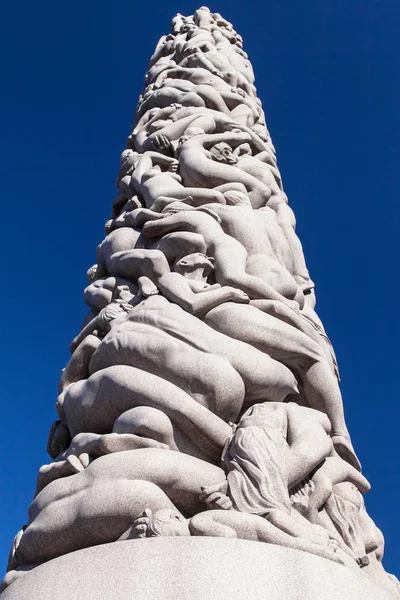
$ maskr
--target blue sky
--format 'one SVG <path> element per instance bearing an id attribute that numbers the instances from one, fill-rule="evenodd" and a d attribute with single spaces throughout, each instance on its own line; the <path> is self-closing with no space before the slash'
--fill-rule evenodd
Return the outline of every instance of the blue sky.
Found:
<path id="1" fill-rule="evenodd" d="M 397 0 L 246 0 L 217 0 L 210 8 L 223 14 L 241 34 L 256 74 L 256 83 L 274 142 L 286 192 L 298 220 L 298 231 L 317 292 L 318 311 L 335 346 L 342 377 L 342 390 L 349 429 L 372 489 L 366 500 L 369 512 L 386 536 L 385 567 L 399 576 L 400 539 L 398 456 L 399 421 L 398 392 L 399 288 L 398 249 L 400 210 L 398 206 L 400 71 L 400 9 Z M 168 31 L 170 18 L 177 12 L 190 15 L 200 4 L 184 0 L 143 2 L 88 0 L 63 3 L 21 0 L 2 6 L 0 49 L 3 57 L 1 106 L 3 119 L 0 154 L 3 176 L 3 315 L 1 433 L 2 526 L 0 530 L 0 564 L 4 565 L 14 533 L 25 523 L 38 467 L 49 460 L 46 454 L 47 429 L 55 418 L 58 374 L 68 359 L 68 345 L 77 332 L 86 311 L 82 296 L 86 270 L 95 260 L 95 246 L 101 241 L 115 191 L 114 182 L 149 58 L 159 37 Z"/>

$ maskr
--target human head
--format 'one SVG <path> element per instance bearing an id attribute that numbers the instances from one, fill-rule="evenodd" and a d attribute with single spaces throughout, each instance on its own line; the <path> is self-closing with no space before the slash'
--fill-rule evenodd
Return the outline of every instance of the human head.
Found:
<path id="1" fill-rule="evenodd" d="M 53 460 L 55 459 L 70 446 L 72 439 L 69 429 L 65 421 L 61 420 L 56 420 L 51 426 L 49 431 L 47 447 L 47 451 L 49 455 Z"/>
<path id="2" fill-rule="evenodd" d="M 243 414 L 237 426 L 237 429 L 241 429 L 246 428 L 252 426 L 264 426 L 268 427 L 268 418 L 270 414 L 271 408 L 270 403 L 266 402 L 262 402 L 253 405 Z"/>
<path id="3" fill-rule="evenodd" d="M 367 565 L 369 561 L 365 555 L 370 553 L 380 548 L 381 553 L 383 550 L 380 537 L 381 532 L 366 512 L 364 506 L 364 501 L 361 493 L 355 485 L 348 481 L 333 485 L 333 493 L 328 500 L 325 506 L 326 511 L 345 543 L 353 552 L 357 556 L 359 564 Z"/>
<path id="4" fill-rule="evenodd" d="M 179 20 L 180 21 L 184 18 L 182 14 L 179 12 L 178 11 L 172 19 L 170 24 L 171 26 L 171 30 L 173 30 L 175 21 Z"/>
<path id="5" fill-rule="evenodd" d="M 102 266 L 97 264 L 93 264 L 88 270 L 86 274 L 87 280 L 91 283 L 96 280 L 100 278 L 104 275 L 104 270 Z"/>
<path id="6" fill-rule="evenodd" d="M 241 34 L 236 33 L 235 36 L 235 42 L 238 47 L 241 48 L 243 47 L 243 38 L 239 35 Z"/>
<path id="7" fill-rule="evenodd" d="M 265 126 L 264 126 L 260 124 L 255 124 L 251 129 L 262 141 L 267 142 L 270 140 L 269 132 L 268 131 Z"/>
<path id="8" fill-rule="evenodd" d="M 123 207 L 121 213 L 128 213 L 135 210 L 135 209 L 142 208 L 142 205 L 137 196 L 133 196 L 133 197 L 129 199 Z"/>
<path id="9" fill-rule="evenodd" d="M 161 509 L 153 513 L 148 509 L 144 512 L 147 518 L 146 527 L 146 537 L 177 536 L 179 537 L 184 536 L 190 536 L 188 522 L 178 511 L 171 509 Z"/>
<path id="10" fill-rule="evenodd" d="M 107 220 L 104 226 L 104 230 L 107 235 L 113 230 L 114 220 L 115 219 L 111 219 Z"/>
<path id="11" fill-rule="evenodd" d="M 192 30 L 197 28 L 197 27 L 195 23 L 190 21 L 185 21 L 187 22 L 184 22 L 180 29 L 180 33 L 186 33 Z"/>
<path id="12" fill-rule="evenodd" d="M 238 161 L 237 157 L 233 153 L 232 149 L 225 141 L 220 143 L 216 144 L 210 149 L 211 156 L 212 154 L 212 159 L 218 162 L 226 164 L 236 164 Z"/>
<path id="13" fill-rule="evenodd" d="M 175 263 L 174 271 L 182 275 L 195 271 L 202 268 L 206 277 L 214 270 L 214 259 L 205 255 L 201 253 L 193 253 L 183 257 Z"/>
<path id="14" fill-rule="evenodd" d="M 121 165 L 132 156 L 138 154 L 131 149 L 125 149 L 121 154 L 120 159 L 120 163 Z"/>
<path id="15" fill-rule="evenodd" d="M 113 301 L 100 311 L 97 317 L 98 328 L 104 332 L 108 332 L 111 328 L 110 323 L 117 317 L 122 315 L 126 315 L 133 307 L 126 302 L 117 301 Z"/>
<path id="16" fill-rule="evenodd" d="M 333 488 L 333 492 L 344 500 L 353 504 L 359 511 L 362 507 L 362 503 L 363 501 L 362 496 L 358 489 L 353 483 L 346 481 L 335 484 Z"/>
<path id="17" fill-rule="evenodd" d="M 226 192 L 225 191 L 224 195 L 227 205 L 233 205 L 231 206 L 240 205 L 244 205 L 251 206 L 251 202 L 249 197 L 247 193 L 245 193 L 235 190 L 230 190 Z"/>

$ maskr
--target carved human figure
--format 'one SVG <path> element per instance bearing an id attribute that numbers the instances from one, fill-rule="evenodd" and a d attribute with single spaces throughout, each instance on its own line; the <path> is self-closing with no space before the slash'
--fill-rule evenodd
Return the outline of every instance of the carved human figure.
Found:
<path id="1" fill-rule="evenodd" d="M 240 41 L 236 35 L 235 40 L 236 43 L 228 43 L 225 31 L 221 28 L 215 28 L 212 32 L 216 49 L 226 56 L 237 71 L 241 73 L 250 83 L 254 83 L 254 72 L 251 63 L 248 59 L 247 53 L 242 50 L 237 43 L 239 41 L 240 45 Z"/>
<path id="2" fill-rule="evenodd" d="M 162 56 L 161 53 L 158 58 L 150 64 L 144 78 L 144 84 L 147 86 L 157 81 L 157 77 L 165 70 L 176 68 L 177 64 L 172 54 L 166 54 L 166 56 Z M 142 94 L 139 98 L 139 102 L 138 107 L 140 110 L 141 102 L 143 99 Z"/>
<path id="3" fill-rule="evenodd" d="M 215 280 L 222 285 L 228 285 L 239 288 L 251 298 L 259 298 L 279 300 L 294 309 L 299 309 L 298 303 L 294 300 L 298 289 L 294 279 L 291 286 L 287 286 L 287 280 L 292 278 L 289 273 L 282 280 L 276 276 L 272 269 L 259 273 L 262 277 L 251 274 L 246 269 L 250 258 L 243 245 L 234 237 L 225 233 L 217 220 L 217 216 L 213 217 L 211 212 L 184 210 L 172 215 L 166 214 L 163 219 L 154 220 L 150 214 L 149 221 L 143 226 L 143 231 L 147 237 L 152 238 L 160 237 L 168 233 L 180 231 L 197 233 L 203 236 L 207 249 L 207 253 L 215 259 Z M 278 262 L 275 267 L 284 273 L 284 270 Z"/>
<path id="4" fill-rule="evenodd" d="M 350 482 L 338 482 L 333 488 L 333 493 L 329 498 L 324 507 L 324 510 L 319 512 L 318 517 L 318 522 L 326 529 L 331 531 L 335 530 L 339 533 L 341 544 L 346 551 L 350 552 L 363 568 L 367 567 L 369 563 L 369 556 L 377 550 L 381 543 L 380 532 L 365 511 L 365 507 L 363 498 L 356 486 Z"/>
<path id="5" fill-rule="evenodd" d="M 211 284 L 207 283 L 208 277 L 213 270 L 214 259 L 198 252 L 183 257 L 175 263 L 173 271 L 161 277 L 158 281 L 157 286 L 161 293 L 172 302 L 176 303 L 188 312 L 197 316 L 203 317 L 213 308 L 221 304 L 231 301 L 232 293 L 236 295 L 235 289 L 228 286 L 221 287 L 219 284 Z M 248 302 L 248 297 L 243 293 L 237 298 L 243 302 Z"/>
<path id="6" fill-rule="evenodd" d="M 358 468 L 360 467 L 351 444 L 344 416 L 342 400 L 337 380 L 319 345 L 306 335 L 287 324 L 251 306 L 244 307 L 243 311 L 239 311 L 233 305 L 214 309 L 206 316 L 206 322 L 217 330 L 237 339 L 244 341 L 262 350 L 292 369 L 299 381 L 306 401 L 310 406 L 327 414 L 332 424 L 332 435 L 336 450 L 342 457 Z"/>
<path id="7" fill-rule="evenodd" d="M 111 323 L 111 331 L 103 340 L 91 359 L 89 372 L 93 373 L 115 364 L 127 364 L 161 376 L 182 389 L 225 420 L 234 420 L 243 406 L 244 394 L 248 403 L 259 399 L 282 400 L 289 394 L 297 394 L 297 385 L 293 374 L 284 366 L 258 350 L 246 344 L 215 331 L 198 319 L 161 296 L 152 296 L 134 307 L 126 318 L 116 319 Z M 168 356 L 168 362 L 163 358 Z"/>
<path id="8" fill-rule="evenodd" d="M 170 159 L 158 153 L 155 163 L 154 161 L 154 153 L 146 152 L 140 159 L 134 172 L 131 179 L 131 185 L 142 197 L 146 206 L 149 207 L 161 196 L 165 196 L 172 197 L 176 199 L 183 199 L 190 195 L 193 199 L 207 200 L 211 202 L 224 202 L 224 199 L 220 191 L 206 188 L 208 186 L 200 187 L 185 187 L 181 182 L 181 177 L 172 171 L 162 171 L 159 164 L 154 164 L 160 160 L 170 161 L 173 166 L 178 164 L 174 159 Z"/>
<path id="9" fill-rule="evenodd" d="M 250 304 L 263 312 L 284 322 L 301 331 L 319 345 L 322 352 L 333 373 L 334 373 L 339 382 L 338 369 L 335 354 L 331 343 L 322 325 L 320 327 L 311 320 L 305 310 L 310 295 L 305 295 L 305 304 L 299 315 L 281 302 L 269 300 L 251 300 Z M 320 324 L 317 314 L 316 316 Z"/>
<path id="10" fill-rule="evenodd" d="M 125 532 L 121 534 L 117 541 L 146 538 L 169 536 L 200 536 L 234 538 L 249 540 L 274 544 L 311 553 L 333 561 L 354 568 L 353 563 L 348 558 L 346 554 L 336 547 L 332 539 L 328 544 L 318 543 L 298 537 L 290 536 L 259 516 L 232 511 L 210 510 L 200 513 L 189 519 L 185 519 L 181 513 L 174 507 L 157 509 L 153 512 L 150 508 L 146 507 Z M 22 564 L 18 561 L 23 560 L 18 550 L 19 543 L 24 530 L 21 530 L 15 545 L 11 566 L 2 583 L 1 591 L 18 578 L 36 566 L 36 564 Z M 150 489 L 150 502 L 153 506 L 157 488 Z"/>
<path id="11" fill-rule="evenodd" d="M 100 274 L 108 271 L 111 275 L 90 291 L 91 295 L 96 295 L 97 301 L 102 303 L 109 298 L 109 289 L 104 290 L 104 285 L 124 282 L 120 275 L 130 279 L 126 285 L 117 285 L 114 291 L 114 299 L 98 314 L 94 314 L 92 320 L 88 320 L 79 334 L 73 341 L 70 348 L 73 354 L 62 375 L 62 388 L 74 381 L 87 377 L 87 369 L 90 358 L 99 343 L 99 332 L 108 332 L 108 323 L 120 313 L 125 313 L 131 308 L 130 304 L 140 302 L 142 298 L 158 292 L 154 285 L 162 275 L 170 272 L 169 263 L 194 250 L 204 251 L 207 247 L 201 235 L 191 233 L 178 236 L 174 234 L 168 235 L 148 249 L 143 248 L 140 231 L 132 227 L 123 226 L 109 233 L 97 250 L 98 264 L 91 267 L 91 273 Z M 144 209 L 136 209 L 126 214 L 126 219 L 135 226 L 140 218 L 155 218 L 161 216 Z M 242 298 L 239 292 L 231 289 L 221 300 Z M 121 217 L 112 220 L 113 224 Z M 128 298 L 121 297 L 126 293 Z"/>
<path id="12" fill-rule="evenodd" d="M 124 286 L 129 290 L 131 294 L 136 294 L 138 290 L 137 284 L 129 280 L 117 277 L 99 277 L 99 265 L 94 265 L 87 271 L 87 277 L 89 281 L 89 285 L 84 289 L 84 298 L 86 303 L 89 307 L 99 311 L 110 304 L 120 286 Z"/>
<path id="13" fill-rule="evenodd" d="M 209 317 L 212 317 L 212 310 L 215 306 L 229 302 L 228 287 L 221 288 L 219 284 L 208 284 L 207 280 L 214 267 L 214 259 L 201 253 L 195 253 L 183 257 L 175 263 L 173 270 L 160 278 L 157 283 L 157 287 L 164 296 L 190 313 L 203 317 L 210 312 Z M 320 335 L 308 320 L 303 319 L 288 306 L 279 301 L 265 300 L 253 300 L 249 303 L 265 313 L 301 331 L 319 344 L 321 339 Z M 231 306 L 228 304 L 220 310 L 228 315 Z M 314 351 L 310 350 L 310 358 L 316 359 L 315 346 Z M 303 338 L 302 343 L 306 355 L 307 341 Z M 284 328 L 289 338 L 292 330 Z M 281 326 L 273 321 L 272 328 Z M 330 354 L 324 357 L 330 359 Z M 219 292 L 213 293 L 219 288 Z"/>
<path id="14" fill-rule="evenodd" d="M 143 514 L 135 520 L 132 526 L 120 539 L 139 539 L 174 535 L 189 536 L 225 537 L 258 541 L 310 552 L 337 562 L 352 565 L 344 553 L 338 553 L 334 543 L 330 546 L 310 541 L 300 537 L 293 537 L 277 528 L 264 519 L 255 515 L 242 513 L 235 511 L 209 510 L 200 513 L 189 519 L 184 519 L 180 513 L 166 509 L 153 513 L 150 509 L 146 509 Z"/>
<path id="15" fill-rule="evenodd" d="M 187 23 L 192 23 L 194 24 L 193 18 L 191 17 L 186 17 L 182 15 L 180 14 L 182 13 L 177 13 L 171 22 L 171 30 L 174 35 L 178 34 L 182 29 L 184 25 L 189 24 Z"/>
<path id="16" fill-rule="evenodd" d="M 256 165 L 260 162 L 267 163 L 272 174 L 267 176 L 275 178 L 270 186 L 272 191 L 278 197 L 275 180 L 280 184 L 280 174 L 276 167 L 276 159 L 268 144 L 259 135 L 258 129 L 254 130 L 248 111 L 243 111 L 243 99 L 240 95 L 230 92 L 222 94 L 223 98 L 232 109 L 229 114 L 201 107 L 184 107 L 178 104 L 173 104 L 164 108 L 155 108 L 146 112 L 135 127 L 129 139 L 130 145 L 140 152 L 156 150 L 164 154 L 169 154 L 176 146 L 175 141 L 184 136 L 190 137 L 189 132 L 200 134 L 205 133 L 223 133 L 236 129 L 249 135 L 251 143 L 243 143 L 238 146 L 234 153 L 230 152 L 231 161 L 237 161 L 237 155 L 242 156 L 243 153 L 250 154 L 253 161 L 257 158 Z M 134 150 L 127 150 L 132 153 L 126 160 L 124 164 L 131 164 L 136 160 Z M 160 157 L 160 164 L 168 164 L 168 159 Z M 128 180 L 125 174 L 123 178 L 125 185 Z M 178 82 L 182 81 L 178 79 L 174 85 L 184 85 Z M 153 159 L 157 160 L 157 155 L 153 155 Z M 217 159 L 215 152 L 212 158 Z M 252 155 L 254 147 L 255 156 Z M 125 192 L 126 197 L 130 195 Z"/>
<path id="17" fill-rule="evenodd" d="M 226 81 L 234 88 L 240 87 L 250 96 L 254 95 L 254 86 L 252 82 L 251 72 L 246 69 L 240 69 L 244 72 L 240 72 L 233 68 L 229 58 L 217 50 L 214 45 L 204 42 L 201 46 L 197 47 L 192 45 L 188 46 L 184 49 L 184 58 L 178 64 L 183 67 L 196 68 L 200 67 L 209 70 L 212 74 L 217 75 Z"/>
<path id="18" fill-rule="evenodd" d="M 293 212 L 287 203 L 287 198 L 281 189 L 279 172 L 270 162 L 270 154 L 262 152 L 256 156 L 246 153 L 238 155 L 239 146 L 234 153 L 227 143 L 220 143 L 211 149 L 214 159 L 222 163 L 234 164 L 250 175 L 257 178 L 270 190 L 271 194 L 266 207 L 259 207 L 266 214 L 272 209 L 276 212 L 276 220 L 287 240 L 289 251 L 284 254 L 284 263 L 301 287 L 303 291 L 307 291 L 313 287 L 306 265 L 301 244 L 295 232 L 296 220 Z M 242 205 L 246 205 L 246 200 L 241 200 Z M 256 214 L 266 218 L 261 212 Z"/>
<path id="19" fill-rule="evenodd" d="M 332 492 L 333 485 L 341 481 L 350 481 L 365 493 L 370 487 L 367 481 L 358 471 L 342 460 L 331 455 L 332 451 L 332 442 L 328 435 L 330 428 L 329 421 L 322 413 L 293 404 L 262 403 L 252 406 L 242 417 L 229 443 L 225 449 L 223 459 L 227 469 L 228 493 L 234 507 L 242 512 L 262 515 L 283 530 L 293 535 L 293 531 L 306 526 L 304 521 L 290 506 L 289 489 L 293 488 L 308 476 L 314 481 L 315 491 L 310 496 L 306 515 L 314 521 L 319 508 L 324 505 Z M 322 466 L 313 474 L 314 469 L 322 462 Z"/>
<path id="20" fill-rule="evenodd" d="M 175 267 L 175 272 L 167 274 L 160 278 L 157 285 L 163 295 L 189 312 L 203 316 L 208 325 L 232 338 L 243 341 L 280 361 L 293 370 L 301 384 L 307 402 L 314 408 L 321 410 L 327 414 L 333 427 L 332 435 L 335 446 L 340 455 L 358 467 L 359 465 L 351 445 L 345 422 L 340 391 L 332 369 L 319 345 L 305 333 L 294 326 L 283 321 L 275 316 L 248 305 L 237 306 L 230 302 L 217 302 L 217 298 L 223 296 L 224 288 L 216 289 L 207 285 L 203 274 L 206 261 L 202 255 L 193 255 L 180 260 Z M 293 319 L 302 320 L 296 314 Z M 216 306 L 211 304 L 216 301 Z"/>
<path id="21" fill-rule="evenodd" d="M 196 455 L 201 451 L 201 457 L 218 461 L 222 451 L 223 445 L 230 432 L 229 426 L 219 417 L 197 402 L 186 392 L 159 376 L 130 366 L 118 365 L 99 370 L 88 379 L 73 383 L 57 400 L 57 410 L 68 425 L 70 433 L 74 436 L 83 432 L 92 432 L 97 434 L 124 433 L 136 434 L 153 439 L 173 449 Z M 151 413 L 142 411 L 144 407 L 152 408 Z M 147 421 L 143 422 L 141 417 L 148 414 Z M 63 450 L 70 445 L 70 440 Z M 134 410 L 139 407 L 141 411 Z"/>
<path id="22" fill-rule="evenodd" d="M 70 384 L 88 377 L 90 360 L 101 340 L 110 329 L 110 323 L 116 318 L 129 312 L 135 304 L 139 303 L 144 298 L 158 293 L 158 289 L 150 279 L 144 276 L 140 276 L 137 282 L 130 282 L 121 278 L 100 278 L 99 287 L 94 287 L 93 294 L 96 294 L 97 302 L 105 305 L 100 311 L 93 310 L 89 312 L 78 335 L 73 339 L 70 345 L 71 356 L 66 366 L 62 371 L 59 383 L 59 391 L 62 392 Z M 103 273 L 102 267 L 96 264 L 91 267 L 90 272 L 95 273 Z M 117 285 L 112 293 L 103 287 L 104 281 L 111 286 Z M 106 301 L 110 298 L 111 293 L 111 299 L 106 305 Z"/>
<path id="23" fill-rule="evenodd" d="M 162 108 L 167 107 L 174 103 L 190 107 L 205 107 L 216 110 L 220 110 L 223 113 L 229 113 L 229 110 L 220 94 L 210 86 L 206 85 L 197 85 L 187 81 L 172 80 L 164 79 L 162 84 L 158 83 L 151 83 L 148 90 L 145 94 L 143 100 L 136 114 L 139 116 L 156 107 Z"/>
<path id="24" fill-rule="evenodd" d="M 243 77 L 250 84 L 254 84 L 254 73 L 250 62 L 245 52 L 239 52 L 237 48 L 228 42 L 226 38 L 220 30 L 216 28 L 212 31 L 211 40 L 194 37 L 183 47 L 183 54 L 187 56 L 192 53 L 200 51 L 206 54 L 207 61 L 199 59 L 202 66 L 208 65 L 206 68 L 213 70 L 213 67 L 218 70 L 224 78 L 232 81 L 229 76 L 233 70 L 238 78 L 237 86 L 243 84 Z M 208 66 L 209 61 L 214 67 Z M 178 60 L 181 65 L 183 62 Z"/>
<path id="25" fill-rule="evenodd" d="M 351 444 L 344 417 L 335 354 L 315 309 L 315 294 L 295 227 L 295 218 L 286 197 L 261 102 L 257 97 L 253 70 L 240 37 L 229 22 L 203 5 L 189 17 L 177 14 L 171 23 L 171 32 L 160 39 L 149 63 L 135 116 L 134 128 L 121 157 L 111 218 L 105 225 L 106 236 L 97 249 L 97 262 L 89 271 L 83 298 L 91 310 L 70 346 L 71 357 L 61 375 L 57 407 L 60 418 L 50 429 L 48 451 L 53 461 L 39 468 L 35 497 L 29 509 L 29 521 L 16 535 L 2 589 L 24 573 L 53 558 L 99 544 L 159 536 L 216 536 L 266 542 L 309 552 L 362 572 L 374 581 L 398 594 L 398 583 L 382 570 L 383 538 L 365 510 L 362 496 L 369 488 Z"/>
<path id="26" fill-rule="evenodd" d="M 255 98 L 254 98 L 242 90 L 243 94 L 233 87 L 227 82 L 217 75 L 205 68 L 199 67 L 194 68 L 180 65 L 171 65 L 166 70 L 159 74 L 155 80 L 158 83 L 163 82 L 165 78 L 180 78 L 188 80 L 197 85 L 207 85 L 211 86 L 221 94 L 231 92 L 235 90 L 236 95 L 238 92 L 244 100 L 249 99 L 253 102 L 255 102 Z"/>
<path id="27" fill-rule="evenodd" d="M 41 562 L 81 548 L 120 539 L 143 536 L 143 524 L 147 531 L 150 524 L 143 521 L 143 514 L 149 520 L 149 511 L 170 510 L 174 519 L 178 521 L 174 527 L 164 513 L 158 515 L 151 525 L 154 533 L 161 535 L 185 535 L 182 530 L 183 518 L 176 506 L 190 515 L 201 511 L 201 490 L 212 487 L 217 488 L 224 485 L 225 477 L 221 469 L 192 457 L 166 450 L 147 449 L 122 452 L 98 458 L 83 471 L 66 479 L 58 479 L 47 486 L 34 500 L 29 511 L 29 524 L 20 536 L 14 556 L 13 566 Z M 334 558 L 328 548 L 318 549 L 318 545 L 325 545 L 328 539 L 316 526 L 311 526 L 310 531 L 295 532 L 296 541 L 280 533 L 271 527 L 264 527 L 249 516 L 241 517 L 232 512 L 228 518 L 218 515 L 216 510 L 209 519 L 208 527 L 217 524 L 217 536 L 233 532 L 246 538 L 244 527 L 251 525 L 246 537 L 305 549 L 329 558 Z M 191 532 L 204 535 L 207 525 L 204 516 L 193 523 Z M 163 527 L 157 531 L 156 523 Z M 101 523 L 101 527 L 95 527 L 95 523 Z"/>
<path id="28" fill-rule="evenodd" d="M 233 147 L 241 143 L 252 141 L 251 135 L 246 132 L 242 133 L 234 132 L 227 132 L 219 134 L 201 134 L 193 136 L 188 139 L 184 138 L 179 148 L 179 166 L 183 181 L 188 187 L 214 187 L 231 182 L 242 183 L 248 192 L 254 209 L 266 205 L 271 195 L 270 189 L 253 176 L 232 165 L 219 163 L 213 160 L 213 156 L 209 150 L 218 143 L 225 142 Z"/>
<path id="29" fill-rule="evenodd" d="M 173 104 L 164 108 L 157 108 L 146 112 L 134 129 L 131 136 L 135 149 L 140 152 L 150 151 L 155 149 L 164 152 L 171 149 L 171 142 L 177 140 L 186 133 L 188 128 L 199 127 L 203 129 L 206 133 L 211 133 L 223 131 L 229 126 L 232 128 L 234 124 L 231 117 L 226 114 L 227 110 L 221 113 L 215 110 L 199 107 L 184 107 L 178 104 Z M 176 80 L 175 84 L 180 85 L 180 80 Z M 189 83 L 195 85 L 183 80 L 182 85 Z M 160 139 L 162 135 L 165 140 Z"/>
<path id="30" fill-rule="evenodd" d="M 170 34 L 161 36 L 157 44 L 154 52 L 149 61 L 147 71 L 156 63 L 162 58 L 169 55 L 173 55 L 174 49 L 175 35 Z"/>
<path id="31" fill-rule="evenodd" d="M 74 339 L 70 348 L 72 354 L 65 367 L 62 369 L 58 387 L 60 393 L 73 383 L 82 379 L 86 379 L 89 375 L 89 364 L 93 354 L 101 342 L 100 333 L 97 328 L 99 323 L 96 317 L 90 320 L 90 327 L 81 334 Z"/>
<path id="32" fill-rule="evenodd" d="M 78 433 L 74 436 L 69 445 L 65 447 L 59 455 L 55 457 L 52 463 L 43 465 L 38 472 L 34 498 L 50 483 L 56 479 L 69 476 L 82 471 L 95 459 L 106 454 L 144 448 L 154 448 L 178 450 L 174 438 L 172 424 L 165 414 L 155 409 L 140 406 L 130 410 L 128 416 L 126 413 L 115 421 L 111 433 L 100 434 L 89 432 Z M 213 426 L 217 418 L 213 415 L 209 420 Z M 169 444 L 158 441 L 158 437 L 164 438 Z M 152 426 L 148 426 L 148 421 L 152 422 Z M 152 435 L 143 435 L 148 432 Z M 129 424 L 127 431 L 127 420 Z M 222 426 L 226 425 L 221 421 Z M 201 433 L 197 436 L 201 438 Z"/>
<path id="33" fill-rule="evenodd" d="M 53 481 L 36 496 L 29 509 L 29 522 L 20 540 L 18 548 L 18 560 L 20 564 L 39 563 L 76 550 L 117 540 L 148 507 L 153 510 L 178 508 L 189 515 L 201 511 L 204 505 L 199 499 L 201 486 L 218 484 L 225 480 L 224 472 L 218 467 L 182 453 L 150 448 L 114 453 L 99 457 L 80 473 Z"/>
<path id="34" fill-rule="evenodd" d="M 270 272 L 271 283 L 276 290 L 282 289 L 282 295 L 295 298 L 302 309 L 304 303 L 303 290 L 307 290 L 314 285 L 310 280 L 307 269 L 301 244 L 295 233 L 295 221 L 288 224 L 286 218 L 282 221 L 280 214 L 268 206 L 256 211 L 252 209 L 248 195 L 236 190 L 231 190 L 223 194 L 227 205 L 223 207 L 211 203 L 206 206 L 217 214 L 221 220 L 220 224 L 223 230 L 242 244 L 248 254 L 247 267 L 248 272 L 261 278 L 265 272 Z"/>
<path id="35" fill-rule="evenodd" d="M 118 195 L 113 204 L 113 214 L 117 213 L 118 209 L 126 203 L 126 201 L 132 198 L 133 194 L 133 190 L 130 186 L 131 175 L 134 169 L 136 158 L 136 154 L 129 148 L 122 152 L 120 159 L 120 167 L 116 181 L 116 186 L 118 190 Z"/>
<path id="36" fill-rule="evenodd" d="M 144 248 L 140 238 L 140 230 L 130 227 L 121 227 L 109 233 L 97 249 L 97 264 L 103 267 L 112 277 L 121 277 L 127 279 L 131 282 L 136 282 L 143 275 L 155 283 L 161 275 L 169 271 L 169 267 L 168 262 L 164 254 L 161 250 Z"/>

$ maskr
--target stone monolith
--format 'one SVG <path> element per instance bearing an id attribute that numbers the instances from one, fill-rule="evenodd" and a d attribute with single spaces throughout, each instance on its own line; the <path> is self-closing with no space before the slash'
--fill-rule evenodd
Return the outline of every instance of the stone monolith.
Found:
<path id="1" fill-rule="evenodd" d="M 71 356 L 61 375 L 57 402 L 58 420 L 51 426 L 47 447 L 52 461 L 39 469 L 35 494 L 25 523 L 13 541 L 1 600 L 177 599 L 223 598 L 278 599 L 387 599 L 399 597 L 399 582 L 382 568 L 383 536 L 365 510 L 364 495 L 369 489 L 346 426 L 336 356 L 316 310 L 314 283 L 310 278 L 261 104 L 254 85 L 254 73 L 239 34 L 221 15 L 201 6 L 192 16 L 175 15 L 169 34 L 162 36 L 151 58 L 136 111 L 133 130 L 122 153 L 116 184 L 118 191 L 83 294 L 90 312 L 70 346 Z"/>

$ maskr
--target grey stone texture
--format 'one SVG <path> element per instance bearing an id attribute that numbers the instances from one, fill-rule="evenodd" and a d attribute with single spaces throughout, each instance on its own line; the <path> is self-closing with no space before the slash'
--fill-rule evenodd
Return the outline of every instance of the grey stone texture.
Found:
<path id="1" fill-rule="evenodd" d="M 165 538 L 127 541 L 97 546 L 65 555 L 36 568 L 19 579 L 2 594 L 2 600 L 55 600 L 133 600 L 189 600 L 202 600 L 206 598 L 213 600 L 241 600 L 245 598 L 252 600 L 354 600 L 394 600 L 397 596 L 391 589 L 375 584 L 366 576 L 316 556 L 300 551 L 269 544 L 254 543 L 249 541 L 215 538 Z"/>
<path id="2" fill-rule="evenodd" d="M 276 155 L 254 85 L 254 75 L 240 36 L 222 16 L 202 6 L 191 16 L 175 15 L 169 34 L 161 38 L 149 63 L 132 130 L 122 153 L 111 214 L 96 252 L 96 261 L 88 270 L 84 299 L 90 311 L 70 346 L 71 356 L 60 377 L 57 410 L 59 418 L 50 428 L 48 449 L 52 462 L 39 468 L 36 490 L 26 521 L 12 544 L 2 599 L 47 598 L 220 598 L 277 598 L 392 598 L 399 594 L 398 581 L 382 569 L 383 536 L 366 512 L 363 496 L 369 489 L 346 427 L 335 352 L 315 310 L 316 297 L 277 163 Z"/>

